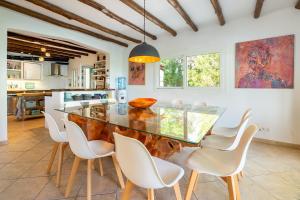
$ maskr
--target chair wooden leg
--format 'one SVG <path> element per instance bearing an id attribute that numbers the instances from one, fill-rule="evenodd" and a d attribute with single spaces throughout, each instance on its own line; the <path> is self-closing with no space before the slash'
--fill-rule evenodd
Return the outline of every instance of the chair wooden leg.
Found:
<path id="1" fill-rule="evenodd" d="M 230 177 L 227 177 L 228 190 L 229 194 L 229 200 L 236 200 L 236 195 L 235 180 L 233 179 L 236 179 L 232 176 L 228 176 Z"/>
<path id="2" fill-rule="evenodd" d="M 113 162 L 117 175 L 121 189 L 124 189 L 125 185 L 124 187 L 124 181 L 121 169 L 117 160 L 115 154 L 113 154 L 112 157 Z"/>
<path id="3" fill-rule="evenodd" d="M 185 200 L 190 200 L 192 195 L 192 193 L 194 189 L 198 175 L 198 173 L 197 172 L 193 170 L 191 174 L 187 190 L 185 198 Z"/>
<path id="4" fill-rule="evenodd" d="M 148 199 L 149 200 L 154 200 L 154 189 L 147 189 Z"/>
<path id="5" fill-rule="evenodd" d="M 173 187 L 175 192 L 176 200 L 182 200 L 182 197 L 179 185 L 179 183 L 176 183 Z"/>
<path id="6" fill-rule="evenodd" d="M 239 181 L 237 180 L 237 176 L 236 174 L 234 181 L 235 188 L 236 194 L 236 200 L 240 200 L 241 199 L 240 194 L 239 185 Z"/>
<path id="7" fill-rule="evenodd" d="M 98 159 L 99 165 L 99 170 L 100 176 L 103 176 L 104 174 L 102 162 L 102 159 L 100 158 Z"/>
<path id="8" fill-rule="evenodd" d="M 59 143 L 57 143 L 53 144 L 53 146 L 51 155 L 48 165 L 47 170 L 47 174 L 50 174 L 53 163 L 59 146 Z"/>
<path id="9" fill-rule="evenodd" d="M 81 160 L 79 157 L 75 156 L 75 157 L 72 168 L 71 173 L 69 177 L 65 193 L 65 197 L 68 197 L 72 188 L 76 174 L 78 170 L 80 164 L 80 160 Z"/>
<path id="10" fill-rule="evenodd" d="M 131 181 L 127 180 L 126 184 L 125 189 L 122 195 L 121 200 L 128 200 L 130 199 L 130 195 L 132 190 L 134 186 L 134 185 Z"/>
<path id="11" fill-rule="evenodd" d="M 91 168 L 92 166 L 92 170 L 96 170 L 95 169 L 94 161 L 96 160 L 91 160 L 92 164 Z"/>
<path id="12" fill-rule="evenodd" d="M 87 200 L 91 200 L 92 194 L 92 172 L 93 168 L 92 170 L 93 166 L 92 168 L 93 164 L 93 160 L 88 160 L 87 171 Z"/>
<path id="13" fill-rule="evenodd" d="M 242 177 L 244 177 L 244 172 L 242 170 L 240 173 L 241 178 Z"/>
<path id="14" fill-rule="evenodd" d="M 64 151 L 64 143 L 60 143 L 59 146 L 59 150 L 58 148 L 59 153 L 58 166 L 57 171 L 56 182 L 56 186 L 58 187 L 60 186 L 61 178 L 62 167 L 63 163 Z"/>

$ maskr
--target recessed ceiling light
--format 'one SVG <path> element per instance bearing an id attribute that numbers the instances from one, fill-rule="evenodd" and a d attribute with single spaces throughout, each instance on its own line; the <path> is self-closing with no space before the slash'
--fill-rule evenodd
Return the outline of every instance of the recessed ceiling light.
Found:
<path id="1" fill-rule="evenodd" d="M 42 57 L 39 57 L 39 61 L 44 61 L 45 60 L 44 57 L 40 56 Z"/>
<path id="2" fill-rule="evenodd" d="M 44 47 L 42 47 L 41 50 L 42 52 L 46 52 L 47 49 Z"/>
<path id="3" fill-rule="evenodd" d="M 46 52 L 45 55 L 46 57 L 50 57 L 52 55 L 48 52 Z"/>

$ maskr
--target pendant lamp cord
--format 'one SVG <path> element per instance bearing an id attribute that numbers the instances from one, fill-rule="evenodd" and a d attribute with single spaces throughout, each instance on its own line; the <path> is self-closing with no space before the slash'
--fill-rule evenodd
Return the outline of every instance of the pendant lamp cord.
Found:
<path id="1" fill-rule="evenodd" d="M 145 41 L 145 17 L 146 19 L 145 14 L 146 9 L 145 6 L 145 0 L 144 1 L 144 43 Z"/>

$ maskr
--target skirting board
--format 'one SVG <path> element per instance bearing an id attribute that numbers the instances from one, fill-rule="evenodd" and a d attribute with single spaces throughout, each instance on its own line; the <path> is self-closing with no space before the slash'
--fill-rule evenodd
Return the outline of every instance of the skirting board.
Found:
<path id="1" fill-rule="evenodd" d="M 6 141 L 0 141 L 0 146 L 8 144 L 8 143 L 7 139 Z"/>
<path id="2" fill-rule="evenodd" d="M 283 142 L 276 141 L 265 139 L 258 138 L 254 138 L 253 141 L 257 142 L 261 142 L 262 143 L 275 145 L 285 147 L 297 149 L 300 149 L 300 145 L 298 144 L 294 144 Z"/>

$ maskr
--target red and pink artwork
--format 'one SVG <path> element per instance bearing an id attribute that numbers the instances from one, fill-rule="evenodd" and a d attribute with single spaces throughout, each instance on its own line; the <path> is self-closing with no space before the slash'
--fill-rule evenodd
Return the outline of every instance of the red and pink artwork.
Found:
<path id="1" fill-rule="evenodd" d="M 130 85 L 145 85 L 145 64 L 143 63 L 137 63 L 129 62 L 129 66 L 128 83 Z"/>
<path id="2" fill-rule="evenodd" d="M 252 41 L 242 42 L 236 44 L 236 55 L 235 78 L 235 84 L 236 88 L 294 88 L 294 35 L 286 35 L 288 36 L 283 36 L 264 39 Z"/>

